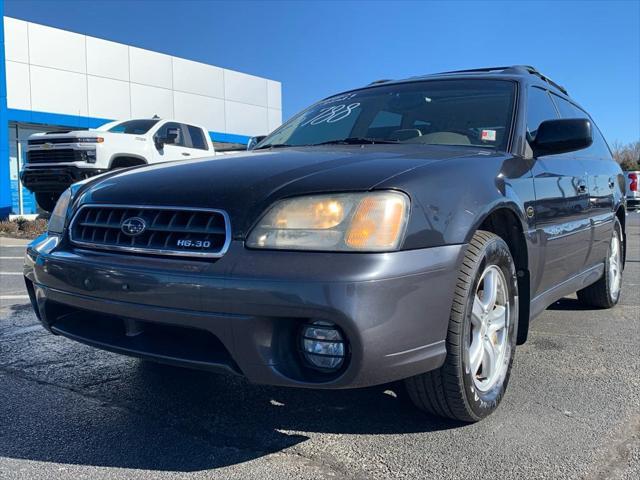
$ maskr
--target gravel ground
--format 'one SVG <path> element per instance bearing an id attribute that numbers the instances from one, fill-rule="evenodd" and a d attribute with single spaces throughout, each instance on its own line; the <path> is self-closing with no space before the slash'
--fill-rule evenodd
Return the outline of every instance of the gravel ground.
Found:
<path id="1" fill-rule="evenodd" d="M 28 304 L 20 273 L 24 241 L 0 238 L 0 479 L 103 478 L 127 479 L 150 478 L 310 478 L 509 478 L 640 479 L 640 214 L 628 215 L 629 251 L 621 304 L 612 310 L 587 310 L 570 296 L 554 305 L 533 323 L 529 343 L 518 348 L 509 390 L 497 413 L 476 425 L 460 425 L 422 415 L 411 407 L 400 384 L 352 391 L 313 391 L 254 386 L 239 378 L 156 365 L 100 351 L 46 333 L 38 324 Z"/>

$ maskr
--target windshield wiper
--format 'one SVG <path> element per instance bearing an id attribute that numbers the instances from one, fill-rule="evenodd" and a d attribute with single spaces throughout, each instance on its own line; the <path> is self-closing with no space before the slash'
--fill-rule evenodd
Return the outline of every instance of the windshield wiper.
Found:
<path id="1" fill-rule="evenodd" d="M 282 148 L 293 147 L 296 145 L 292 145 L 283 143 L 281 144 L 270 144 L 254 148 L 254 150 L 266 149 L 277 148 Z"/>
<path id="2" fill-rule="evenodd" d="M 344 139 L 327 141 L 314 144 L 310 144 L 309 146 L 327 145 L 352 145 L 375 144 L 396 144 L 400 141 L 391 140 L 387 140 L 371 138 L 361 137 L 349 137 Z"/>

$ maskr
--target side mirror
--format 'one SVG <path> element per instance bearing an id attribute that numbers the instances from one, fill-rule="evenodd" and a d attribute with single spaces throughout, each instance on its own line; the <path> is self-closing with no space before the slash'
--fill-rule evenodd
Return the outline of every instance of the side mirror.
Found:
<path id="1" fill-rule="evenodd" d="M 167 131 L 164 141 L 165 144 L 177 144 L 181 142 L 179 142 L 180 136 L 180 132 L 179 128 L 168 128 Z"/>
<path id="2" fill-rule="evenodd" d="M 165 145 L 170 144 L 180 144 L 180 128 L 168 128 L 166 132 L 166 136 L 164 137 L 157 135 L 154 139 L 155 144 L 157 149 L 159 150 L 163 149 Z"/>
<path id="3" fill-rule="evenodd" d="M 256 145 L 266 138 L 266 134 L 261 136 L 255 136 L 250 138 L 247 144 L 247 150 L 251 150 L 255 148 Z"/>
<path id="4" fill-rule="evenodd" d="M 535 139 L 531 145 L 535 157 L 565 153 L 580 150 L 588 147 L 593 143 L 591 122 L 587 119 L 559 119 L 545 121 L 540 124 L 536 134 Z"/>

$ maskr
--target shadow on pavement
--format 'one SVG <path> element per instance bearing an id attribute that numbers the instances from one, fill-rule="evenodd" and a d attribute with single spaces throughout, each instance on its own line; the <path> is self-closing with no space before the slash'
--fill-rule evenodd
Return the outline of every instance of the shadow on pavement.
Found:
<path id="1" fill-rule="evenodd" d="M 28 378 L 21 372 L 0 368 L 0 456 L 11 458 L 67 464 L 186 472 L 217 468 L 244 462 L 283 450 L 305 441 L 314 433 L 349 434 L 395 434 L 434 431 L 458 427 L 462 425 L 426 416 L 410 405 L 401 384 L 356 390 L 331 391 L 303 390 L 252 385 L 239 377 L 223 376 L 126 359 L 122 375 L 82 385 L 68 378 L 77 369 L 81 377 L 100 366 L 95 364 L 66 366 L 63 387 L 57 383 Z"/>

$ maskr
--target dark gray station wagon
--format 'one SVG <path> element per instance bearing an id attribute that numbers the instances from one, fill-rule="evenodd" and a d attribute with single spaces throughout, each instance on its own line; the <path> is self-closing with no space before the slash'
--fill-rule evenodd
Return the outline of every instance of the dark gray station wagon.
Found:
<path id="1" fill-rule="evenodd" d="M 24 274 L 33 306 L 43 325 L 50 331 L 99 348 L 181 366 L 233 372 L 258 383 L 309 388 L 354 388 L 404 379 L 415 405 L 433 414 L 474 422 L 494 411 L 506 390 L 517 344 L 526 342 L 530 321 L 557 299 L 577 291 L 580 300 L 593 307 L 612 308 L 619 300 L 625 249 L 625 180 L 593 120 L 562 88 L 531 67 L 516 66 L 443 73 L 397 81 L 383 81 L 327 98 L 299 114 L 243 155 L 163 164 L 111 172 L 73 185 L 60 199 L 50 220 L 49 232 L 28 246 Z"/>

